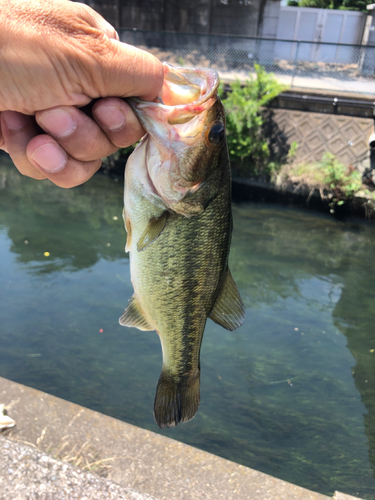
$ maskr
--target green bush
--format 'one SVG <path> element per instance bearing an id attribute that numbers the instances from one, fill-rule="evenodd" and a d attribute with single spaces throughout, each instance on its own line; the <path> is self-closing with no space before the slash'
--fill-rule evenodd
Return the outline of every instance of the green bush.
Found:
<path id="1" fill-rule="evenodd" d="M 254 175 L 258 177 L 269 179 L 271 172 L 277 165 L 270 160 L 270 151 L 266 136 L 263 129 L 265 119 L 261 110 L 281 92 L 287 88 L 276 80 L 273 74 L 267 73 L 260 65 L 255 65 L 256 76 L 246 81 L 244 85 L 238 80 L 231 85 L 231 91 L 225 96 L 222 86 L 219 93 L 222 98 L 226 113 L 226 125 L 229 153 L 236 174 L 248 176 Z"/>
<path id="2" fill-rule="evenodd" d="M 333 9 L 345 10 L 358 11 L 368 12 L 366 8 L 368 1 L 366 0 L 288 0 L 287 5 L 289 6 L 312 7 L 316 8 Z"/>
<path id="3" fill-rule="evenodd" d="M 323 156 L 321 161 L 307 164 L 284 166 L 280 174 L 280 182 L 288 181 L 297 184 L 306 186 L 313 191 L 316 189 L 320 191 L 322 198 L 328 197 L 331 201 L 330 204 L 331 208 L 344 204 L 346 200 L 353 198 L 362 188 L 362 176 L 360 172 L 352 167 L 347 167 L 340 162 L 333 154 L 326 152 Z"/>
<path id="4" fill-rule="evenodd" d="M 331 7 L 331 0 L 299 0 L 298 4 L 299 4 L 300 7 L 306 7 L 323 8 L 327 9 Z"/>
<path id="5" fill-rule="evenodd" d="M 356 192 L 360 190 L 362 185 L 362 176 L 360 172 L 356 170 L 351 171 L 346 167 L 332 154 L 327 152 L 323 156 L 321 162 L 318 163 L 318 168 L 320 168 L 324 177 L 324 183 L 327 188 L 333 192 L 333 202 L 339 204 L 339 205 L 344 203 L 345 199 L 352 198 Z"/>
<path id="6" fill-rule="evenodd" d="M 358 11 L 368 12 L 366 8 L 367 4 L 371 3 L 366 0 L 343 0 L 342 2 L 342 6 L 338 8 L 345 10 L 349 10 Z"/>

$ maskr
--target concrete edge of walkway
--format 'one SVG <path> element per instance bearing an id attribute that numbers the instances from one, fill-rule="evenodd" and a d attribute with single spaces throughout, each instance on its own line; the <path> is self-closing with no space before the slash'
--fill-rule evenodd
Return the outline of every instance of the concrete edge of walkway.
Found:
<path id="1" fill-rule="evenodd" d="M 333 77 L 320 75 L 315 76 L 303 76 L 288 74 L 284 74 L 271 71 L 277 81 L 281 84 L 286 86 L 290 91 L 339 96 L 343 97 L 364 99 L 374 101 L 375 95 L 374 86 L 372 80 L 364 79 L 341 80 Z M 229 70 L 223 70 L 219 68 L 217 70 L 223 83 L 230 84 L 237 80 L 244 82 L 250 77 L 254 79 L 256 75 L 255 71 Z"/>
<path id="2" fill-rule="evenodd" d="M 4 404 L 8 413 L 16 422 L 16 426 L 3 432 L 6 439 L 1 440 L 1 450 L 9 450 L 6 470 L 0 471 L 0 496 L 5 494 L 10 484 L 6 477 L 8 469 L 17 470 L 18 478 L 16 482 L 21 489 L 26 484 L 34 484 L 46 492 L 55 487 L 53 496 L 39 496 L 44 499 L 61 498 L 95 499 L 90 489 L 96 480 L 104 493 L 100 498 L 110 498 L 135 500 L 152 497 L 159 500 L 249 500 L 327 500 L 331 498 L 308 490 L 144 429 L 132 425 L 45 393 L 0 377 L 0 403 Z M 17 463 L 12 467 L 12 457 L 16 461 L 17 450 L 12 454 L 12 440 L 15 446 L 23 445 L 23 456 L 27 457 L 28 466 Z M 353 500 L 354 497 L 336 492 L 333 498 L 337 500 Z M 89 472 L 84 474 L 75 468 L 63 464 L 62 460 Z M 45 468 L 41 471 L 35 464 L 50 465 L 48 473 Z M 86 487 L 86 496 L 76 496 L 77 491 L 84 491 Z M 23 480 L 22 471 L 28 475 L 27 483 Z M 66 488 L 73 488 L 69 495 Z M 118 486 L 123 490 L 116 490 Z"/>
<path id="3" fill-rule="evenodd" d="M 107 479 L 74 466 L 66 462 L 55 459 L 31 446 L 0 436 L 0 497 L 15 500 L 27 500 L 37 498 L 41 500 L 85 500 L 158 500 L 153 497 L 138 492 L 132 489 L 123 487 Z"/>

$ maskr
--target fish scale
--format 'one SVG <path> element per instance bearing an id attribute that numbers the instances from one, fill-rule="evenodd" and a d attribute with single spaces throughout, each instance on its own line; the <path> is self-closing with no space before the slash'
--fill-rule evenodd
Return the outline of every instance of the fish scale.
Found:
<path id="1" fill-rule="evenodd" d="M 188 219 L 178 214 L 156 241 L 141 252 L 133 252 L 131 265 L 133 274 L 137 273 L 136 269 L 143 269 L 136 289 L 142 310 L 146 311 L 145 316 L 160 334 L 165 331 L 174 332 L 161 341 L 166 345 L 174 362 L 169 363 L 173 371 L 184 369 L 175 352 L 187 350 L 179 347 L 185 337 L 192 335 L 198 352 L 194 358 L 198 359 L 201 339 L 207 317 L 212 309 L 219 280 L 226 266 L 230 240 L 229 231 L 223 231 L 225 219 L 228 219 L 228 205 L 230 205 L 230 195 L 226 185 L 222 193 L 203 214 L 195 219 Z M 141 235 L 141 230 L 148 221 L 148 213 L 146 208 L 143 220 L 136 220 L 134 226 L 140 229 L 131 234 L 135 242 Z M 214 269 L 208 263 L 213 259 L 219 264 Z M 181 268 L 186 271 L 181 275 Z"/>

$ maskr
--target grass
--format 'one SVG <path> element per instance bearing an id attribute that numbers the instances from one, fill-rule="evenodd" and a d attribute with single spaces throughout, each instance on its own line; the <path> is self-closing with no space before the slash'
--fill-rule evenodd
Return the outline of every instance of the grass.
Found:
<path id="1" fill-rule="evenodd" d="M 43 442 L 48 429 L 45 427 L 37 439 L 35 444 L 31 442 L 20 439 L 14 429 L 8 429 L 8 432 L 3 432 L 2 435 L 21 443 L 25 444 L 34 448 L 41 452 L 46 453 L 53 458 L 68 463 L 85 471 L 97 474 L 102 477 L 107 477 L 112 467 L 110 462 L 120 457 L 112 456 L 114 457 L 101 458 L 87 440 L 82 444 L 72 443 L 72 438 L 68 434 L 62 437 L 58 445 L 47 445 Z"/>
<path id="2" fill-rule="evenodd" d="M 323 200 L 330 200 L 329 204 L 332 209 L 336 206 L 342 205 L 347 201 L 359 196 L 374 200 L 374 193 L 363 186 L 361 173 L 352 166 L 347 167 L 343 164 L 332 154 L 328 152 L 323 155 L 322 160 L 314 163 L 298 164 L 285 164 L 275 178 L 273 179 L 278 186 L 282 188 L 289 184 L 295 184 L 295 190 L 304 187 L 310 191 L 308 198 L 308 202 L 314 192 L 318 191 Z"/>
<path id="3" fill-rule="evenodd" d="M 69 441 L 70 436 L 64 436 L 61 440 L 60 444 L 56 447 L 50 447 L 47 451 L 53 458 L 61 460 L 81 469 L 87 471 L 98 474 L 99 476 L 106 477 L 112 465 L 107 463 L 114 460 L 119 457 L 111 457 L 100 459 L 95 451 L 93 450 L 88 441 L 84 442 L 81 446 L 74 444 L 72 445 Z"/>

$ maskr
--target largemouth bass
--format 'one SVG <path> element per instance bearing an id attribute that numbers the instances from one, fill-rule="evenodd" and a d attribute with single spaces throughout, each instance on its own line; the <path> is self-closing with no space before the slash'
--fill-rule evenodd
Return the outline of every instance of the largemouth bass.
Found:
<path id="1" fill-rule="evenodd" d="M 228 259 L 232 228 L 231 201 L 231 174 L 225 135 L 225 120 L 223 106 L 217 94 L 219 79 L 216 71 L 195 69 L 176 68 L 164 63 L 165 79 L 160 96 L 152 103 L 133 98 L 128 101 L 147 133 L 128 160 L 125 173 L 124 217 L 127 234 L 126 251 L 130 252 L 130 268 L 134 294 L 120 321 L 122 325 L 147 330 L 156 330 L 160 337 L 163 356 L 162 371 L 157 385 L 153 416 L 160 428 L 170 427 L 191 420 L 197 412 L 200 398 L 200 350 L 207 317 L 229 330 L 234 330 L 244 322 L 244 309 L 237 287 L 228 268 Z"/>

